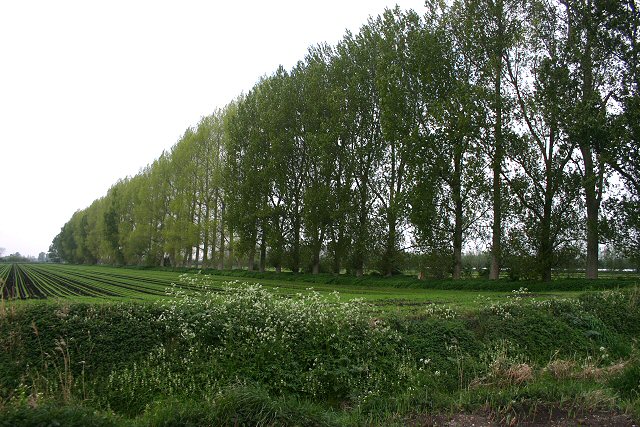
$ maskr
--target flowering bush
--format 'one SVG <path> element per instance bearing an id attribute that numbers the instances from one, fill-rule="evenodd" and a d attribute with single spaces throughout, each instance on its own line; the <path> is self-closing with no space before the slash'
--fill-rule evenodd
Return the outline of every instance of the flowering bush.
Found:
<path id="1" fill-rule="evenodd" d="M 174 338 L 172 349 L 161 345 L 140 365 L 113 372 L 109 379 L 113 392 L 135 395 L 155 384 L 158 390 L 188 393 L 199 389 L 194 383 L 206 384 L 205 390 L 212 394 L 222 386 L 235 383 L 258 383 L 268 388 L 271 393 L 304 395 L 311 398 L 339 402 L 345 401 L 360 402 L 373 395 L 385 394 L 401 386 L 404 374 L 396 368 L 404 359 L 399 334 L 380 321 L 371 322 L 366 310 L 367 306 L 360 301 L 342 301 L 337 293 L 325 298 L 316 292 L 283 296 L 267 290 L 260 285 L 234 282 L 225 283 L 222 288 L 212 289 L 208 276 L 186 276 L 181 279 L 197 285 L 202 291 L 187 294 L 177 288 L 170 290 L 172 298 L 159 302 L 160 312 L 157 322 L 163 324 Z M 177 365 L 185 366 L 176 374 Z"/>

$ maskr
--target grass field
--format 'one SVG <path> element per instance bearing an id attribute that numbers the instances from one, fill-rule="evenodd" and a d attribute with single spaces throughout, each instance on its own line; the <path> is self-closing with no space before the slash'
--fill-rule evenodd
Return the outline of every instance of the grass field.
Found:
<path id="1" fill-rule="evenodd" d="M 636 276 L 611 277 L 596 281 L 560 278 L 550 283 L 468 280 L 419 281 L 406 275 L 391 278 L 226 271 L 175 271 L 69 265 L 21 264 L 0 266 L 4 297 L 0 303 L 0 425 L 278 425 L 443 425 L 447 423 L 491 425 L 573 425 L 606 421 L 613 425 L 631 425 L 640 414 L 640 291 Z"/>

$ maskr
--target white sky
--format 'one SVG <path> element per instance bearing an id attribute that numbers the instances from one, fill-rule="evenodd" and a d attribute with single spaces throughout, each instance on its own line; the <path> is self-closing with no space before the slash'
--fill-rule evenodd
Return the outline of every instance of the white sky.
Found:
<path id="1" fill-rule="evenodd" d="M 176 142 L 188 126 L 195 125 L 201 117 L 226 104 L 242 92 L 248 91 L 262 75 L 270 74 L 281 64 L 289 69 L 304 56 L 309 46 L 324 42 L 334 45 L 349 29 L 355 33 L 367 19 L 398 3 L 401 8 L 423 12 L 424 0 L 390 1 L 381 0 L 271 1 L 216 1 L 56 0 L 0 0 L 0 248 L 5 248 L 5 255 L 16 252 L 34 256 L 47 250 L 53 238 L 76 210 L 85 208 L 102 195 L 119 179 L 135 174 Z"/>

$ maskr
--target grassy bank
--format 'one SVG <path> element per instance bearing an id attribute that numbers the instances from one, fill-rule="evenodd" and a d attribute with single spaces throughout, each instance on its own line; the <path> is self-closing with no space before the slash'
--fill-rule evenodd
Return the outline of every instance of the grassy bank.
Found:
<path id="1" fill-rule="evenodd" d="M 201 291 L 187 292 L 177 286 L 173 295 L 153 303 L 86 304 L 69 302 L 5 305 L 0 309 L 0 393 L 3 425 L 37 425 L 38 419 L 57 419 L 64 425 L 232 425 L 236 424 L 305 425 L 419 424 L 438 414 L 481 414 L 499 422 L 559 412 L 570 418 L 595 413 L 631 418 L 640 416 L 640 363 L 636 347 L 640 331 L 640 291 L 636 288 L 585 293 L 576 298 L 540 299 L 525 290 L 497 300 L 477 301 L 472 310 L 434 303 L 396 316 L 368 303 L 315 292 L 283 293 L 258 285 L 237 283 L 223 286 L 206 276 L 183 277 Z"/>

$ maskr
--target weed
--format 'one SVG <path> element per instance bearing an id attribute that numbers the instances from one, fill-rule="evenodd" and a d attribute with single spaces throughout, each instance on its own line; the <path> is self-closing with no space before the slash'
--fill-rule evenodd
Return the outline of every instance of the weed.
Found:
<path id="1" fill-rule="evenodd" d="M 71 367 L 71 358 L 67 341 L 63 338 L 59 338 L 54 341 L 54 351 L 52 354 L 46 353 L 47 362 L 51 363 L 57 382 L 50 385 L 50 391 L 53 395 L 55 390 L 58 392 L 63 402 L 67 403 L 72 400 L 72 394 L 74 387 L 74 376 Z M 47 364 L 45 361 L 45 374 L 46 376 Z"/>
<path id="2" fill-rule="evenodd" d="M 480 359 L 486 368 L 484 377 L 479 378 L 474 381 L 475 386 L 492 384 L 500 386 L 519 385 L 533 379 L 533 370 L 527 359 L 522 353 L 517 345 L 508 340 L 500 339 L 490 344 L 484 352 L 480 355 Z"/>
<path id="3" fill-rule="evenodd" d="M 622 368 L 616 370 L 607 383 L 609 387 L 616 391 L 622 398 L 630 400 L 636 400 L 640 399 L 640 360 L 637 356 L 632 361 Z"/>
<path id="4" fill-rule="evenodd" d="M 561 380 L 563 379 L 567 379 L 572 377 L 576 368 L 576 362 L 572 360 L 559 359 L 555 359 L 550 361 L 544 369 L 544 371 L 548 372 L 553 378 Z"/>

